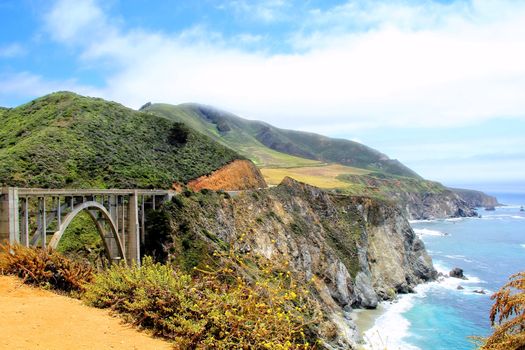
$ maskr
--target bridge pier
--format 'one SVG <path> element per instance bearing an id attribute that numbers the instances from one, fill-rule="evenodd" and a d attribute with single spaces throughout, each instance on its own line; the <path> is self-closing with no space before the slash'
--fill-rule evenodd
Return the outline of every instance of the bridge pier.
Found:
<path id="1" fill-rule="evenodd" d="M 0 243 L 10 242 L 13 243 L 19 243 L 20 241 L 19 209 L 19 202 L 18 189 L 13 187 L 6 188 L 2 188 L 0 195 Z"/>
<path id="2" fill-rule="evenodd" d="M 139 225 L 138 202 L 138 196 L 137 191 L 133 191 L 133 193 L 129 196 L 128 211 L 129 211 L 128 218 L 128 237 L 127 245 L 128 249 L 127 256 L 130 263 L 140 263 L 140 238 Z"/>

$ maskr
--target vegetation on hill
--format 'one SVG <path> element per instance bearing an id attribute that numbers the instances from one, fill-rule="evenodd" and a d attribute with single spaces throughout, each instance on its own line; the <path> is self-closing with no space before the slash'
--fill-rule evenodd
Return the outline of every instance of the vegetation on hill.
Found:
<path id="1" fill-rule="evenodd" d="M 236 159 L 243 159 L 236 152 L 179 123 L 147 113 L 137 112 L 116 103 L 96 98 L 89 98 L 66 92 L 59 92 L 42 97 L 19 107 L 3 111 L 2 122 L 0 126 L 0 185 L 36 187 L 103 188 L 169 188 L 175 180 L 184 183 L 191 179 L 207 174 Z"/>
<path id="2" fill-rule="evenodd" d="M 172 264 L 155 263 L 151 257 L 145 257 L 141 267 L 114 264 L 107 270 L 96 273 L 89 267 L 67 259 L 55 251 L 17 246 L 0 246 L 0 273 L 17 275 L 27 283 L 79 296 L 88 304 L 102 308 L 109 308 L 120 314 L 130 323 L 151 330 L 157 335 L 174 341 L 173 347 L 180 350 L 199 349 L 280 349 L 284 350 L 301 349 L 317 349 L 320 343 L 319 336 L 331 328 L 322 329 L 326 319 L 317 302 L 310 295 L 307 286 L 299 287 L 288 272 L 276 269 L 268 262 L 261 262 L 257 267 L 244 264 L 241 258 L 230 253 L 218 256 L 225 264 L 219 269 L 194 270 L 192 274 L 184 273 Z M 256 269 L 259 274 L 256 281 L 249 279 L 238 270 Z"/>
<path id="3" fill-rule="evenodd" d="M 443 185 L 437 182 L 426 180 L 392 175 L 381 173 L 372 173 L 364 175 L 341 174 L 337 177 L 339 180 L 347 183 L 348 187 L 344 188 L 344 193 L 359 195 L 366 195 L 386 199 L 394 193 L 414 193 L 418 194 L 429 193 L 439 194 L 447 190 Z"/>
<path id="4" fill-rule="evenodd" d="M 312 133 L 280 129 L 263 122 L 243 119 L 232 114 L 220 111 L 210 107 L 194 104 L 185 104 L 177 106 L 162 104 L 153 104 L 144 107 L 144 110 L 176 121 L 182 122 L 194 129 L 217 140 L 253 160 L 257 165 L 274 167 L 281 166 L 287 167 L 310 166 L 325 162 L 329 162 L 405 176 L 419 178 L 417 174 L 396 160 L 390 159 L 385 155 L 371 148 L 356 142 L 342 139 L 335 139 Z"/>
<path id="5" fill-rule="evenodd" d="M 130 322 L 152 330 L 158 335 L 174 340 L 174 349 L 316 349 L 316 337 L 311 330 L 321 321 L 319 310 L 309 297 L 306 290 L 297 287 L 288 274 L 273 274 L 269 269 L 266 277 L 262 277 L 255 282 L 249 282 L 239 276 L 229 266 L 217 271 L 206 270 L 198 271 L 197 278 L 181 272 L 171 266 L 155 263 L 149 258 L 145 258 L 141 267 L 134 266 L 130 268 L 120 265 L 114 265 L 108 270 L 96 276 L 94 283 L 89 285 L 84 299 L 93 306 L 112 309 L 125 316 Z"/>

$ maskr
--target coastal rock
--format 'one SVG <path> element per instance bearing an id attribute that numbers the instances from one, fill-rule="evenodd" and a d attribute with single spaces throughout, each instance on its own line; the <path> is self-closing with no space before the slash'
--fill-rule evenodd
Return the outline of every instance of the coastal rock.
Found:
<path id="1" fill-rule="evenodd" d="M 473 293 L 481 294 L 485 295 L 486 293 L 486 291 L 482 289 L 478 289 L 480 290 L 473 290 Z"/>
<path id="2" fill-rule="evenodd" d="M 449 276 L 455 278 L 457 278 L 467 280 L 467 279 L 464 275 L 463 269 L 456 267 L 449 272 Z"/>
<path id="3" fill-rule="evenodd" d="M 461 197 L 461 199 L 465 201 L 470 208 L 488 207 L 492 207 L 499 206 L 500 204 L 497 199 L 497 198 L 486 194 L 480 191 L 465 189 L 449 188 Z"/>
<path id="4" fill-rule="evenodd" d="M 390 203 L 365 197 L 353 197 L 329 193 L 288 178 L 278 186 L 273 188 L 242 192 L 235 196 L 212 192 L 177 197 L 169 208 L 173 242 L 164 242 L 175 259 L 205 259 L 212 256 L 213 251 L 229 247 L 240 253 L 263 257 L 288 270 L 316 290 L 312 292 L 332 316 L 339 338 L 335 343 L 353 344 L 355 332 L 353 322 L 343 315 L 353 308 L 374 308 L 380 300 L 393 300 L 397 293 L 411 292 L 418 283 L 435 279 L 437 274 L 423 244 L 417 237 L 399 209 Z M 183 263 L 204 264 L 209 261 L 191 260 Z"/>
<path id="5" fill-rule="evenodd" d="M 362 272 L 359 272 L 355 279 L 355 285 L 354 290 L 356 299 L 361 306 L 365 308 L 376 308 L 378 304 L 378 297 L 372 286 L 371 281 L 369 276 Z"/>
<path id="6" fill-rule="evenodd" d="M 464 287 L 460 285 L 458 285 L 456 289 L 459 290 L 464 290 Z"/>

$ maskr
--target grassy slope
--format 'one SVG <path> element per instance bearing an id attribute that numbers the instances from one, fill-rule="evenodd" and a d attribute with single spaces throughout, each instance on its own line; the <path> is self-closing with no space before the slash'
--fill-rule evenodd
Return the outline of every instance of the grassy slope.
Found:
<path id="1" fill-rule="evenodd" d="M 219 111 L 212 108 L 193 104 L 185 104 L 176 106 L 164 104 L 154 104 L 147 107 L 147 111 L 184 123 L 198 131 L 211 137 L 250 158 L 260 167 L 297 167 L 317 165 L 321 166 L 325 163 L 337 163 L 348 166 L 418 178 L 418 175 L 397 161 L 389 158 L 377 151 L 361 144 L 347 140 L 329 138 L 321 135 L 277 128 L 263 122 L 246 120 L 225 112 Z"/>
<path id="2" fill-rule="evenodd" d="M 169 188 L 174 180 L 183 182 L 211 172 L 231 161 L 242 157 L 232 150 L 217 143 L 205 136 L 167 119 L 129 109 L 118 104 L 100 99 L 84 97 L 72 93 L 60 92 L 43 97 L 21 106 L 3 112 L 0 128 L 0 185 L 43 187 L 94 187 L 105 188 L 114 187 Z M 170 134 L 185 135 L 183 142 L 169 142 Z"/>
<path id="3" fill-rule="evenodd" d="M 448 189 L 440 183 L 428 180 L 391 175 L 380 173 L 372 173 L 363 175 L 343 174 L 336 178 L 347 185 L 339 188 L 345 193 L 356 195 L 365 195 L 382 199 L 389 199 L 393 193 L 404 193 L 425 194 L 432 193 L 437 194 L 442 193 Z"/>
<path id="4" fill-rule="evenodd" d="M 299 157 L 276 151 L 267 147 L 257 140 L 252 134 L 256 129 L 257 125 L 252 125 L 250 121 L 239 119 L 238 123 L 233 123 L 229 124 L 230 132 L 220 132 L 215 124 L 203 118 L 196 111 L 196 105 L 186 104 L 175 106 L 167 104 L 154 104 L 145 110 L 168 119 L 184 123 L 193 129 L 198 131 L 212 138 L 216 141 L 233 149 L 253 161 L 256 165 L 264 167 L 296 167 L 318 165 L 324 164 L 318 161 Z"/>
<path id="5" fill-rule="evenodd" d="M 354 168 L 337 164 L 328 164 L 323 166 L 284 168 L 262 168 L 261 171 L 266 181 L 270 185 L 277 185 L 287 176 L 291 177 L 297 180 L 320 188 L 329 189 L 344 188 L 349 187 L 349 183 L 341 180 L 339 177 L 345 175 L 365 175 L 371 172 L 367 170 L 358 168 Z"/>
<path id="6" fill-rule="evenodd" d="M 259 166 L 268 184 L 278 185 L 284 177 L 289 176 L 297 180 L 325 189 L 337 189 L 349 194 L 364 195 L 387 199 L 391 193 L 404 192 L 419 193 L 423 192 L 442 193 L 446 188 L 438 183 L 422 179 L 399 162 L 387 159 L 384 155 L 363 145 L 351 141 L 332 139 L 319 135 L 275 128 L 263 122 L 246 120 L 230 114 L 194 104 L 184 104 L 176 106 L 165 104 L 154 104 L 147 107 L 147 111 L 169 119 L 179 121 L 250 158 Z M 301 153 L 303 157 L 317 157 L 324 160 L 332 159 L 332 164 L 295 156 L 287 153 Z M 286 149 L 287 152 L 278 152 L 264 144 L 271 144 L 277 148 Z M 361 166 L 359 167 L 344 165 L 349 163 Z"/>

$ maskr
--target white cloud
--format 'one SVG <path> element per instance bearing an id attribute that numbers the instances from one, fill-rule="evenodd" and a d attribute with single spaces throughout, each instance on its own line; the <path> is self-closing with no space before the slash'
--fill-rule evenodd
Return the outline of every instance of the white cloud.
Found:
<path id="1" fill-rule="evenodd" d="M 70 41 L 73 42 L 80 40 L 85 40 L 92 36 L 100 35 L 106 30 L 111 28 L 107 23 L 103 12 L 94 0 L 82 0 L 78 1 L 64 0 L 58 0 L 45 18 L 50 33 L 55 39 L 66 42 Z"/>
<path id="2" fill-rule="evenodd" d="M 58 81 L 49 81 L 39 75 L 32 74 L 28 72 L 21 72 L 13 74 L 6 74 L 0 75 L 0 102 L 3 106 L 11 99 L 27 98 L 29 96 L 33 98 L 39 97 L 54 91 L 74 91 L 78 93 L 93 96 L 101 96 L 100 92 L 90 87 L 78 83 L 74 80 Z"/>
<path id="3" fill-rule="evenodd" d="M 524 118 L 525 107 L 525 3 L 512 1 L 474 1 L 469 5 L 432 5 L 431 1 L 420 5 L 383 4 L 378 2 L 355 9 L 355 1 L 327 12 L 318 11 L 312 14 L 318 17 L 318 30 L 301 31 L 289 38 L 302 50 L 288 54 L 272 54 L 265 51 L 248 51 L 206 28 L 196 27 L 175 35 L 135 30 L 124 31 L 113 24 L 93 1 L 74 2 L 82 11 L 71 12 L 70 2 L 60 1 L 48 17 L 50 29 L 57 30 L 56 39 L 66 42 L 81 42 L 83 60 L 112 62 L 117 67 L 107 80 L 103 95 L 136 108 L 149 100 L 173 103 L 193 101 L 216 105 L 251 118 L 262 119 L 282 126 L 307 127 L 311 130 L 328 125 L 338 125 L 338 130 L 375 127 L 379 125 L 396 127 L 417 126 L 421 127 L 466 125 L 501 116 Z M 351 18 L 357 27 L 369 22 L 371 30 L 354 30 L 343 25 Z M 241 7 L 249 3 L 237 0 L 236 5 Z M 332 29 L 322 23 L 335 23 Z M 283 2 L 274 2 L 277 9 Z"/>
<path id="4" fill-rule="evenodd" d="M 27 51 L 23 46 L 17 43 L 13 43 L 2 47 L 0 47 L 0 58 L 10 58 L 19 57 L 25 55 Z"/>

